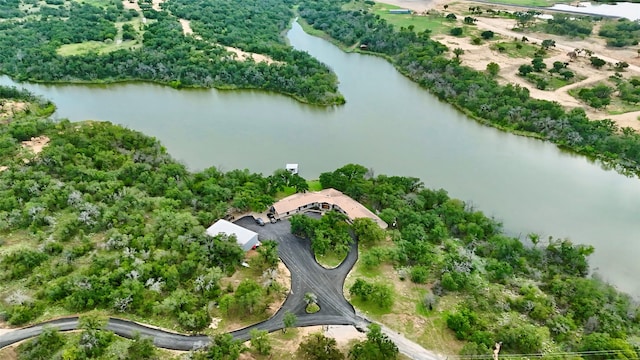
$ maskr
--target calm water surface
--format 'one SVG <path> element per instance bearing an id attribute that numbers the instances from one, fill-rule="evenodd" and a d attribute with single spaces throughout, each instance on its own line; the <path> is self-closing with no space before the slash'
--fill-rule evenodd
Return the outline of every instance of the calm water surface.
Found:
<path id="1" fill-rule="evenodd" d="M 303 177 L 316 178 L 322 171 L 330 171 L 347 163 L 360 163 L 380 173 L 420 177 L 428 187 L 447 189 L 452 196 L 471 202 L 486 213 L 503 221 L 508 232 L 516 235 L 537 232 L 545 236 L 568 237 L 576 242 L 594 245 L 596 249 L 591 265 L 599 275 L 628 292 L 640 297 L 640 263 L 636 260 L 640 251 L 640 180 L 627 178 L 612 171 L 607 171 L 581 157 L 560 152 L 554 145 L 508 134 L 479 125 L 438 100 L 398 73 L 389 63 L 376 57 L 345 53 L 324 40 L 307 35 L 295 23 L 288 36 L 291 44 L 298 49 L 305 50 L 331 67 L 341 80 L 340 89 L 347 99 L 345 107 L 319 108 L 302 104 L 281 95 L 250 91 L 182 90 L 148 84 L 124 84 L 98 87 L 69 85 L 55 86 L 23 84 L 29 89 L 56 102 L 58 118 L 108 120 L 159 138 L 172 155 L 196 171 L 213 165 L 224 170 L 243 168 L 268 174 L 288 163 L 299 163 Z M 14 84 L 9 78 L 1 77 L 0 84 Z"/>

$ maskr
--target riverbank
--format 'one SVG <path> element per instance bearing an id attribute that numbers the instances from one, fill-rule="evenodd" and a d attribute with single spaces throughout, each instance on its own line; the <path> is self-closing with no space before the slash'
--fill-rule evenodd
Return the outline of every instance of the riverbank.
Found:
<path id="1" fill-rule="evenodd" d="M 583 108 L 591 120 L 611 119 L 620 127 L 629 127 L 640 132 L 640 120 L 637 111 L 619 113 L 619 111 L 608 109 L 594 109 L 568 94 L 569 89 L 591 85 L 603 81 L 614 74 L 607 66 L 600 69 L 592 67 L 586 55 L 579 56 L 569 63 L 569 68 L 583 79 L 554 90 L 541 90 L 524 77 L 517 75 L 519 65 L 526 64 L 527 58 L 515 58 L 509 54 L 496 51 L 491 42 L 473 43 L 473 36 L 459 37 L 438 33 L 432 37 L 451 48 L 459 47 L 465 52 L 460 58 L 462 64 L 479 71 L 485 71 L 487 64 L 494 62 L 500 66 L 499 81 L 502 85 L 512 83 L 528 89 L 532 98 L 557 102 L 567 109 Z M 608 47 L 605 40 L 596 36 L 585 38 L 570 38 L 525 30 L 513 31 L 517 26 L 516 20 L 504 17 L 489 17 L 482 15 L 473 15 L 477 20 L 474 25 L 478 32 L 489 30 L 506 39 L 519 39 L 526 35 L 529 44 L 540 44 L 545 39 L 555 40 L 555 46 L 547 50 L 546 63 L 551 65 L 554 61 L 567 62 L 571 60 L 566 54 L 577 49 L 587 49 L 593 52 L 593 56 L 602 57 L 609 65 L 625 61 L 630 65 L 624 72 L 624 76 L 628 78 L 640 75 L 640 58 L 633 48 L 616 48 Z M 443 0 L 430 1 L 426 0 L 409 1 L 405 0 L 384 0 L 379 3 L 403 7 L 415 11 L 417 18 L 430 11 L 443 11 L 454 14 L 461 18 L 469 15 L 468 8 L 482 2 L 482 9 L 490 8 L 494 11 L 513 12 L 527 7 L 504 4 L 494 4 L 483 1 L 465 1 L 453 3 Z M 548 11 L 543 8 L 535 8 L 542 11 Z"/>
<path id="2" fill-rule="evenodd" d="M 640 153 L 635 152 L 640 146 L 640 136 L 632 130 L 623 132 L 614 122 L 589 120 L 588 113 L 583 111 L 583 105 L 569 110 L 554 98 L 536 99 L 530 85 L 514 84 L 479 70 L 466 66 L 464 59 L 464 49 L 456 48 L 461 53 L 453 55 L 450 48 L 437 41 L 437 36 L 431 36 L 434 40 L 418 35 L 411 30 L 395 30 L 383 20 L 374 20 L 373 13 L 365 12 L 366 16 L 352 17 L 351 12 L 335 6 L 323 5 L 319 1 L 309 3 L 301 13 L 309 23 L 321 23 L 325 33 L 343 44 L 342 48 L 352 48 L 353 37 L 349 37 L 349 32 L 368 31 L 367 21 L 378 21 L 384 30 L 362 36 L 369 42 L 353 50 L 386 57 L 403 74 L 471 117 L 483 123 L 515 134 L 535 137 L 549 141 L 564 149 L 607 163 L 608 167 L 622 170 L 624 174 L 640 172 Z M 627 68 L 635 71 L 636 66 L 632 65 Z M 622 147 L 612 145 L 625 143 Z M 351 28 L 344 28 L 348 23 Z M 563 123 L 569 124 L 568 129 Z"/>

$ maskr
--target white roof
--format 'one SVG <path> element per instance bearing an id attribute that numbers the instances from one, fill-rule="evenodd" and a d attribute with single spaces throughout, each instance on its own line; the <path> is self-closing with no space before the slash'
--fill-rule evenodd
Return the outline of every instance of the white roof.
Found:
<path id="1" fill-rule="evenodd" d="M 215 236 L 223 233 L 227 235 L 235 235 L 239 244 L 245 244 L 257 235 L 257 233 L 235 224 L 225 220 L 221 219 L 209 227 L 206 231 L 207 234 L 211 236 Z"/>

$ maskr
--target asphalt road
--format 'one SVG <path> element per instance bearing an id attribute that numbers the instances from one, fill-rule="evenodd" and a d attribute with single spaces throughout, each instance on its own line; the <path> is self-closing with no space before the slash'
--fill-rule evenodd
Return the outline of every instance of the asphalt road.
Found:
<path id="1" fill-rule="evenodd" d="M 250 338 L 249 333 L 253 328 L 273 332 L 284 328 L 283 317 L 287 310 L 297 315 L 297 327 L 321 325 L 352 325 L 361 330 L 365 330 L 370 321 L 357 313 L 351 304 L 344 298 L 343 289 L 345 278 L 356 262 L 358 255 L 356 241 L 352 245 L 350 251 L 343 263 L 333 269 L 326 269 L 316 262 L 310 247 L 310 242 L 290 234 L 290 223 L 285 220 L 272 224 L 268 222 L 263 226 L 257 225 L 251 216 L 236 220 L 237 224 L 257 232 L 261 241 L 270 239 L 278 242 L 279 256 L 291 272 L 291 291 L 280 309 L 270 319 L 229 333 L 237 340 L 245 341 Z M 169 349 L 186 351 L 199 348 L 209 343 L 208 337 L 203 335 L 187 335 L 174 333 L 125 320 L 114 318 L 109 318 L 106 329 L 126 338 L 131 338 L 137 333 L 144 337 L 153 338 L 154 344 L 158 347 Z M 59 319 L 12 331 L 0 336 L 0 349 L 20 341 L 34 337 L 40 334 L 45 326 L 56 327 L 63 332 L 78 329 L 78 317 Z M 414 359 L 434 360 L 441 358 L 436 354 L 428 351 L 384 326 L 383 331 L 398 345 L 400 352 Z M 306 314 L 304 296 L 308 291 L 316 295 L 320 311 L 314 314 Z"/>

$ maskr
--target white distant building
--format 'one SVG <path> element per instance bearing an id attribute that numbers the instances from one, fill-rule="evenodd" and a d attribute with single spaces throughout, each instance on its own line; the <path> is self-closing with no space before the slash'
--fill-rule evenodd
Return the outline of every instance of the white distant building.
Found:
<path id="1" fill-rule="evenodd" d="M 298 164 L 286 164 L 285 169 L 291 173 L 294 174 L 298 174 L 298 170 L 299 166 Z"/>
<path id="2" fill-rule="evenodd" d="M 245 251 L 251 250 L 260 244 L 258 240 L 258 235 L 257 233 L 228 221 L 222 219 L 219 220 L 208 228 L 207 227 L 206 233 L 212 237 L 220 234 L 235 235 L 238 243 Z"/>

